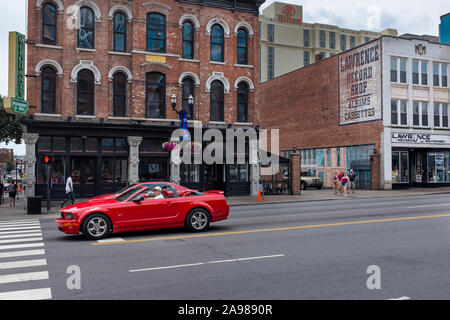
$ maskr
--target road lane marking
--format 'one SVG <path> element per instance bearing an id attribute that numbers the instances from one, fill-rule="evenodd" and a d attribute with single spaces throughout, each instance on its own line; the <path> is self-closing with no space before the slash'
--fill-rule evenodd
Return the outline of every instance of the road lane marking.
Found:
<path id="1" fill-rule="evenodd" d="M 2 223 L 1 222 L 0 227 L 6 227 L 23 226 L 33 226 L 41 224 L 39 222 L 35 222 L 25 223 L 26 222 L 18 223 L 14 223 L 10 222 L 12 223 Z"/>
<path id="2" fill-rule="evenodd" d="M 386 219 L 353 221 L 347 222 L 327 224 L 309 225 L 286 227 L 262 229 L 258 229 L 237 231 L 223 232 L 209 233 L 190 235 L 185 235 L 166 237 L 158 237 L 128 240 L 117 242 L 97 243 L 91 243 L 91 245 L 96 246 L 119 244 L 136 243 L 165 240 L 186 239 L 210 237 L 233 235 L 238 235 L 254 233 L 281 231 L 290 231 L 295 230 L 308 229 L 354 225 L 387 222 L 412 221 L 417 220 L 432 219 L 446 217 L 450 217 L 450 214 L 441 214 L 439 215 L 418 216 L 412 217 L 407 217 Z"/>
<path id="3" fill-rule="evenodd" d="M 35 260 L 32 260 L 16 261 L 0 263 L 0 270 L 5 269 L 22 268 L 39 266 L 43 266 L 47 265 L 47 263 L 46 259 L 39 259 Z"/>
<path id="4" fill-rule="evenodd" d="M 0 235 L 13 234 L 20 234 L 36 232 L 41 232 L 40 227 L 39 229 L 33 230 L 24 230 L 14 231 L 10 231 L 0 232 Z"/>
<path id="5" fill-rule="evenodd" d="M 400 298 L 387 299 L 390 300 L 409 300 L 412 298 L 408 297 L 398 297 Z"/>
<path id="6" fill-rule="evenodd" d="M 5 220 L 1 221 L 0 219 L 0 225 L 6 224 L 19 223 L 17 224 L 24 223 L 38 223 L 41 221 L 37 220 L 33 220 L 29 219 L 31 220 Z"/>
<path id="7" fill-rule="evenodd" d="M 23 248 L 34 247 L 43 247 L 44 245 L 44 243 L 29 243 L 27 244 L 22 244 L 6 245 L 0 246 L 0 250 L 13 249 Z"/>
<path id="8" fill-rule="evenodd" d="M 36 225 L 36 226 L 17 227 L 0 227 L 0 232 L 3 231 L 21 230 L 38 229 L 40 229 L 40 225 Z"/>
<path id="9" fill-rule="evenodd" d="M 42 241 L 43 241 L 43 238 L 41 237 L 35 237 L 33 238 L 18 238 L 14 239 L 0 240 L 0 244 L 9 243 L 27 242 Z"/>
<path id="10" fill-rule="evenodd" d="M 358 204 L 361 206 L 376 206 L 386 204 L 392 204 L 407 203 L 411 201 L 396 201 L 394 202 L 380 202 L 372 203 Z"/>
<path id="11" fill-rule="evenodd" d="M 6 252 L 0 252 L 0 258 L 6 258 L 21 257 L 28 256 L 41 255 L 45 255 L 45 250 L 43 249 L 39 249 L 37 250 L 26 250 L 22 251 Z"/>
<path id="12" fill-rule="evenodd" d="M 44 280 L 48 280 L 49 278 L 49 274 L 46 270 L 41 272 L 36 272 L 24 273 L 16 274 L 0 275 L 0 284 L 11 283 L 29 281 Z"/>
<path id="13" fill-rule="evenodd" d="M 117 242 L 126 241 L 122 238 L 120 238 L 116 237 L 118 238 L 113 238 L 107 239 L 97 240 L 98 243 L 102 243 Z"/>
<path id="14" fill-rule="evenodd" d="M 277 254 L 279 255 L 263 256 L 257 257 L 241 258 L 224 260 L 216 261 L 205 262 L 195 263 L 190 264 L 176 265 L 161 267 L 149 268 L 141 269 L 129 270 L 130 273 L 148 271 L 164 270 L 178 268 L 197 266 L 211 264 L 226 263 L 230 262 L 247 261 L 251 260 L 268 259 L 273 258 L 282 257 L 285 255 L 283 254 Z"/>
<path id="15" fill-rule="evenodd" d="M 51 288 L 44 288 L 42 289 L 35 289 L 18 291 L 2 292 L 0 294 L 0 300 L 43 300 L 52 299 Z"/>
<path id="16" fill-rule="evenodd" d="M 429 205 L 413 206 L 409 206 L 406 208 L 424 208 L 435 207 L 439 207 L 450 206 L 450 203 L 446 203 L 448 204 L 441 204 L 433 205 Z"/>
<path id="17" fill-rule="evenodd" d="M 42 233 L 30 233 L 20 234 L 16 234 L 2 235 L 0 232 L 0 239 L 9 239 L 13 238 L 28 237 L 33 237 L 42 236 Z"/>

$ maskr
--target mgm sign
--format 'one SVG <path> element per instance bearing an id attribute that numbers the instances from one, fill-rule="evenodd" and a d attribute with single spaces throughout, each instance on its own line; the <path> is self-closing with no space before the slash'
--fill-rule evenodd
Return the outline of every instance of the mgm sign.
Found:
<path id="1" fill-rule="evenodd" d="M 4 108 L 7 113 L 22 115 L 26 115 L 28 111 L 28 103 L 25 99 L 25 36 L 17 32 L 9 32 L 9 84 L 8 97 L 4 99 Z"/>

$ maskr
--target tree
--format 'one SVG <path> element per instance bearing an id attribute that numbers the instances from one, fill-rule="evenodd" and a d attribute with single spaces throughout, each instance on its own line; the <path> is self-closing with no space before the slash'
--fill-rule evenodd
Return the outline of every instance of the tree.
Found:
<path id="1" fill-rule="evenodd" d="M 8 174 L 15 168 L 14 163 L 8 160 L 6 166 L 6 171 Z"/>
<path id="2" fill-rule="evenodd" d="M 8 144 L 10 142 L 15 142 L 16 144 L 20 144 L 22 139 L 22 134 L 23 134 L 22 130 L 21 123 L 24 117 L 19 115 L 14 115 L 6 113 L 4 106 L 4 98 L 0 95 L 0 142 L 4 142 Z"/>

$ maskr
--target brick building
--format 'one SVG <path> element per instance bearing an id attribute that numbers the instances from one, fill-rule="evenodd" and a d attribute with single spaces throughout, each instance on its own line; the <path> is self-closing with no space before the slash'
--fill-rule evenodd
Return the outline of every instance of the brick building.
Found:
<path id="1" fill-rule="evenodd" d="M 177 110 L 187 110 L 190 127 L 195 123 L 203 125 L 203 129 L 249 128 L 259 125 L 258 96 L 258 20 L 259 8 L 263 1 L 162 0 L 156 1 L 134 0 L 102 1 L 78 0 L 29 0 L 28 5 L 27 60 L 27 99 L 31 108 L 25 138 L 27 146 L 27 181 L 30 194 L 44 194 L 47 178 L 44 160 L 47 154 L 54 160 L 52 171 L 53 197 L 63 198 L 65 179 L 74 169 L 77 173 L 74 180 L 76 195 L 83 197 L 114 191 L 130 183 L 152 180 L 169 180 L 200 189 L 224 189 L 229 194 L 250 194 L 251 177 L 249 165 L 194 165 L 171 168 L 168 152 L 161 147 L 179 125 L 178 115 L 171 107 L 171 95 L 177 96 Z M 187 103 L 190 95 L 194 97 L 194 105 Z"/>
<path id="2" fill-rule="evenodd" d="M 7 163 L 9 162 L 13 162 L 14 157 L 14 153 L 13 149 L 1 148 L 0 149 L 0 181 L 3 181 L 4 177 L 5 173 L 6 175 L 6 171 Z"/>
<path id="3" fill-rule="evenodd" d="M 404 39 L 384 36 L 380 39 L 372 41 L 356 48 L 322 60 L 320 55 L 316 56 L 316 63 L 261 84 L 261 124 L 263 128 L 280 128 L 280 149 L 283 156 L 287 157 L 295 150 L 300 150 L 302 169 L 322 178 L 326 187 L 330 187 L 332 177 L 336 171 L 354 169 L 359 177 L 358 188 L 387 189 L 418 186 L 425 187 L 446 186 L 450 184 L 450 134 L 448 117 L 450 97 L 448 81 L 450 46 L 417 39 Z"/>

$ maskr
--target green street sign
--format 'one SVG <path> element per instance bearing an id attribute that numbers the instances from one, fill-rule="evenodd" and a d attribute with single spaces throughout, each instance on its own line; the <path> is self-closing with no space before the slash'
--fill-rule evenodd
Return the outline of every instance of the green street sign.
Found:
<path id="1" fill-rule="evenodd" d="M 17 32 L 10 32 L 9 35 L 9 83 L 8 98 L 5 99 L 4 107 L 6 112 L 14 114 L 26 115 L 28 111 L 28 104 L 25 100 L 25 36 Z"/>

